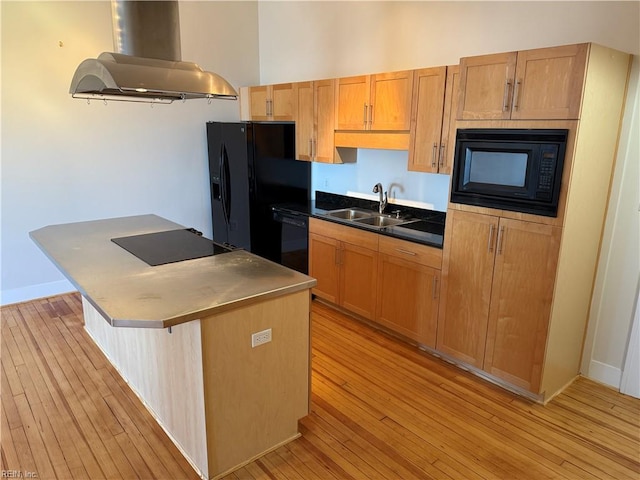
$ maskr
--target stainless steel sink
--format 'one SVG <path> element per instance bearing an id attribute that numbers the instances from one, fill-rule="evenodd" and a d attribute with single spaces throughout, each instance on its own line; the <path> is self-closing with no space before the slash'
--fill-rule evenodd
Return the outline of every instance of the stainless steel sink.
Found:
<path id="1" fill-rule="evenodd" d="M 386 214 L 380 214 L 374 211 L 356 208 L 347 208 L 345 209 L 333 210 L 325 213 L 326 216 L 353 224 L 379 229 L 386 227 L 408 223 L 416 219 L 406 219 L 394 217 Z"/>
<path id="2" fill-rule="evenodd" d="M 385 216 L 376 215 L 376 216 L 354 220 L 354 222 L 361 224 L 369 225 L 377 227 L 383 227 L 396 225 L 409 222 L 408 220 L 396 218 Z"/>
<path id="3" fill-rule="evenodd" d="M 352 209 L 340 209 L 342 210 L 337 210 L 326 212 L 326 215 L 332 217 L 347 220 L 352 220 L 368 218 L 376 213 L 364 210 Z"/>

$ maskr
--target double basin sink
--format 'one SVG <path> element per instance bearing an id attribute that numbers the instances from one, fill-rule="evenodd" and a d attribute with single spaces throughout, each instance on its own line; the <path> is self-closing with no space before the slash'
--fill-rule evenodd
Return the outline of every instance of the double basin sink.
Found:
<path id="1" fill-rule="evenodd" d="M 348 208 L 346 209 L 334 210 L 326 212 L 325 215 L 328 217 L 345 221 L 351 223 L 376 228 L 384 228 L 384 227 L 400 225 L 417 221 L 419 220 L 412 218 L 406 219 L 400 218 L 367 210 L 355 208 Z"/>

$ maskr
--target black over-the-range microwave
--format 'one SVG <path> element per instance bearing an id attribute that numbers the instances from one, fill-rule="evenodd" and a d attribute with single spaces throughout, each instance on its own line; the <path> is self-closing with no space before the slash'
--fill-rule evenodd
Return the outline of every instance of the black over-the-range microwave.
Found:
<path id="1" fill-rule="evenodd" d="M 558 204 L 568 132 L 566 129 L 458 129 L 456 137 L 455 157 L 452 177 L 451 202 L 528 213 L 553 217 L 557 216 Z"/>

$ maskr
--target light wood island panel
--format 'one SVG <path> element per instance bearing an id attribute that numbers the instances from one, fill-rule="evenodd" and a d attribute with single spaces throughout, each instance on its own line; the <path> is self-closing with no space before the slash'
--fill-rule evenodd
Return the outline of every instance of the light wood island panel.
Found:
<path id="1" fill-rule="evenodd" d="M 179 325 L 169 330 L 137 328 L 114 328 L 83 298 L 83 305 L 86 330 L 193 466 L 205 478 L 218 478 L 298 437 L 298 420 L 308 414 L 310 397 L 309 319 L 310 297 L 308 289 Z M 252 348 L 251 334 L 272 328 L 272 341 Z"/>

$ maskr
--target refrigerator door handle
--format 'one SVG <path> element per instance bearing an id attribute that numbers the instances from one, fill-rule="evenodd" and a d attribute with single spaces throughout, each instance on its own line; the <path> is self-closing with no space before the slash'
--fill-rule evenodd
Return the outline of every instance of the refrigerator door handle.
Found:
<path id="1" fill-rule="evenodd" d="M 225 191 L 226 185 L 225 175 L 224 154 L 224 144 L 220 145 L 219 164 L 219 168 L 220 190 L 220 199 L 222 207 L 222 210 L 226 225 L 228 223 L 226 203 L 226 195 Z"/>
<path id="2" fill-rule="evenodd" d="M 223 170 L 223 174 L 221 183 L 223 184 L 223 208 L 227 224 L 229 224 L 230 220 L 231 193 L 229 161 L 226 147 L 223 143 L 222 148 L 221 159 L 221 163 Z"/>

